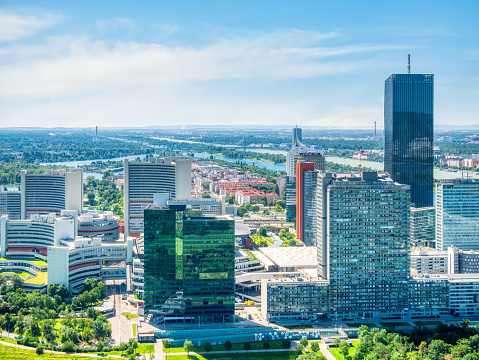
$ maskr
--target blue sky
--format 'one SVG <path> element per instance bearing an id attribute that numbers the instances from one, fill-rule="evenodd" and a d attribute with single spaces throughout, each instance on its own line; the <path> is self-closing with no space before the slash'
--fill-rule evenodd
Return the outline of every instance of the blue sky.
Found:
<path id="1" fill-rule="evenodd" d="M 1 0 L 0 5 L 0 127 L 21 126 L 65 127 L 109 126 L 214 125 L 279 125 L 363 127 L 383 124 L 384 81 L 389 74 L 406 72 L 407 54 L 411 52 L 413 73 L 435 73 L 435 125 L 479 125 L 479 1 L 269 1 L 17 1 Z"/>

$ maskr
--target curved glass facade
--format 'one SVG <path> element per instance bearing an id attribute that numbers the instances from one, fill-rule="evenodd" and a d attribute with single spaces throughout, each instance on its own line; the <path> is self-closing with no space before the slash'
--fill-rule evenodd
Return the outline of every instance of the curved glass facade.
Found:
<path id="1" fill-rule="evenodd" d="M 385 86 L 384 123 L 385 131 L 385 169 L 394 181 L 411 186 L 411 201 L 416 208 L 433 206 L 433 165 L 434 157 L 433 150 L 434 74 L 394 74 L 386 79 Z"/>

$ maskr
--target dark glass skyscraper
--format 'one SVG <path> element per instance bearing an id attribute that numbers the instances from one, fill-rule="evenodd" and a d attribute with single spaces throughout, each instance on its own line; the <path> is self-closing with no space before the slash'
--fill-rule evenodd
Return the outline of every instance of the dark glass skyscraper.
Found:
<path id="1" fill-rule="evenodd" d="M 166 320 L 193 322 L 212 322 L 225 321 L 234 314 L 234 304 L 235 282 L 234 271 L 235 261 L 234 220 L 223 217 L 201 217 L 199 212 L 187 211 L 183 212 L 165 208 L 151 207 L 145 210 L 144 235 L 144 290 L 145 310 L 153 314 L 161 316 Z"/>
<path id="2" fill-rule="evenodd" d="M 434 74 L 394 74 L 386 79 L 385 84 L 384 122 L 385 132 L 385 171 L 389 173 L 392 179 L 400 183 L 410 185 L 411 189 L 411 201 L 416 208 L 433 206 L 433 131 L 434 83 Z"/>

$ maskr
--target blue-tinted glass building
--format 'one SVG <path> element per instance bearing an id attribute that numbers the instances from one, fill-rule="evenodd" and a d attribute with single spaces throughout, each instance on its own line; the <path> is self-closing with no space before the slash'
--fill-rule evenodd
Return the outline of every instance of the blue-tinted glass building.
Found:
<path id="1" fill-rule="evenodd" d="M 385 86 L 384 120 L 385 134 L 385 171 L 389 173 L 392 179 L 400 183 L 410 185 L 411 191 L 411 201 L 416 208 L 433 206 L 433 163 L 434 159 L 433 146 L 434 74 L 393 74 L 386 79 Z"/>

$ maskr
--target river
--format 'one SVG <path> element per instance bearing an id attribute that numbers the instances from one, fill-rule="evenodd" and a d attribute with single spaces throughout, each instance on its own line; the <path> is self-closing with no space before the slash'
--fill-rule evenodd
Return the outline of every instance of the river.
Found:
<path id="1" fill-rule="evenodd" d="M 356 168 L 360 165 L 366 167 L 379 171 L 383 171 L 384 167 L 383 163 L 356 159 L 326 156 L 326 161 L 346 165 L 352 166 Z M 235 159 L 217 156 L 213 158 L 229 162 L 235 163 L 239 161 L 249 165 L 253 165 L 270 170 L 277 171 L 286 171 L 286 166 L 258 160 L 240 159 Z M 451 179 L 455 178 L 466 177 L 479 179 L 479 174 L 471 171 L 447 171 L 439 169 L 434 169 L 434 179 Z M 126 158 L 133 160 L 137 158 L 144 159 L 146 154 L 109 159 L 104 159 L 77 161 L 71 161 L 51 163 L 52 165 L 78 166 L 88 165 L 96 161 L 105 161 L 112 160 L 117 161 Z M 236 147 L 234 146 L 227 146 L 219 144 L 203 143 L 194 141 L 174 139 L 159 137 L 154 137 L 153 139 L 182 143 L 205 144 L 226 147 Z M 282 150 L 275 150 L 259 148 L 247 148 L 248 151 L 260 153 L 279 154 L 286 155 L 288 151 Z M 209 159 L 212 154 L 200 153 L 195 153 L 195 157 L 202 159 Z M 101 178 L 101 174 L 93 173 L 89 173 L 85 177 L 89 175 Z M 153 148 L 158 148 L 158 146 L 149 144 Z M 118 139 L 116 140 L 129 141 L 125 139 Z M 239 148 L 236 150 L 241 150 L 244 148 Z"/>

